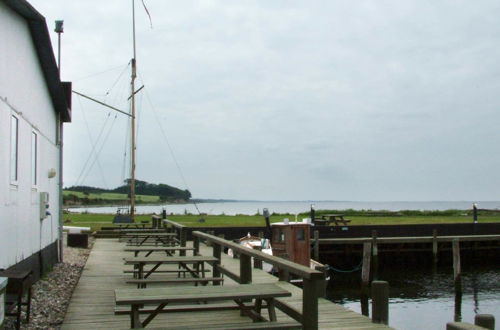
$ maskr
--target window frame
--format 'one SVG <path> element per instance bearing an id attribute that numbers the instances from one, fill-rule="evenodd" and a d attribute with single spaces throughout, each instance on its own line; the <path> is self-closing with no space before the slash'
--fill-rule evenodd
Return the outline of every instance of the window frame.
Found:
<path id="1" fill-rule="evenodd" d="M 31 136 L 31 180 L 32 188 L 36 189 L 38 185 L 39 175 L 38 176 L 39 168 L 38 164 L 39 154 L 39 141 L 38 134 L 37 132 L 33 130 Z"/>
<path id="2" fill-rule="evenodd" d="M 9 177 L 11 185 L 17 186 L 19 179 L 19 118 L 15 115 L 11 113 L 10 126 L 10 140 L 9 171 Z"/>

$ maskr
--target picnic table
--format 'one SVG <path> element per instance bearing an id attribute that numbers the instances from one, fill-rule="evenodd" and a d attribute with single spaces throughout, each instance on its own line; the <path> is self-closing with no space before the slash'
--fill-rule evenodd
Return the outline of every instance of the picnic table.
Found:
<path id="1" fill-rule="evenodd" d="M 195 249 L 191 247 L 184 247 L 178 246 L 174 247 L 170 246 L 153 246 L 149 247 L 143 246 L 138 246 L 136 247 L 130 247 L 124 248 L 124 251 L 129 252 L 134 252 L 134 256 L 136 257 L 138 256 L 140 252 L 146 252 L 145 257 L 147 257 L 153 253 L 154 252 L 164 252 L 169 256 L 173 256 L 177 251 L 181 252 L 182 251 L 193 251 L 194 254 Z"/>
<path id="2" fill-rule="evenodd" d="M 209 280 L 203 279 L 205 276 L 205 262 L 212 264 L 220 260 L 212 256 L 164 256 L 160 257 L 152 256 L 150 257 L 136 257 L 124 258 L 125 265 L 133 265 L 135 270 L 134 275 L 137 275 L 137 280 L 129 281 L 127 282 L 138 284 L 138 287 L 145 287 L 145 284 L 149 282 L 145 280 L 151 275 L 156 272 L 161 265 L 172 264 L 176 264 L 179 266 L 178 277 L 182 269 L 190 273 L 193 278 L 195 283 L 200 282 L 198 279 L 202 279 L 205 283 Z M 144 265 L 155 265 L 150 269 L 145 272 Z M 159 282 L 171 282 L 168 280 L 163 280 Z M 221 279 L 216 279 L 213 281 L 218 281 Z M 188 266 L 193 264 L 192 268 Z"/>
<path id="3" fill-rule="evenodd" d="M 352 221 L 348 219 L 345 219 L 343 214 L 324 214 L 323 216 L 322 214 L 320 219 L 315 219 L 314 222 L 319 225 L 328 225 L 332 223 L 336 225 L 342 224 L 344 225 L 348 225 L 348 223 Z"/>
<path id="4" fill-rule="evenodd" d="M 171 287 L 148 289 L 115 289 L 115 302 L 117 306 L 131 306 L 130 314 L 131 324 L 131 328 L 145 328 L 158 313 L 164 313 L 170 310 L 165 308 L 168 304 L 177 303 L 184 304 L 176 307 L 169 311 L 183 312 L 207 310 L 211 310 L 208 304 L 192 306 L 195 304 L 218 301 L 234 301 L 237 307 L 244 314 L 248 316 L 255 322 L 264 322 L 263 326 L 270 325 L 273 323 L 267 323 L 268 320 L 261 315 L 262 301 L 266 302 L 270 322 L 277 322 L 275 307 L 275 298 L 291 296 L 291 293 L 274 284 L 267 283 L 265 284 L 247 284 L 235 286 L 215 286 L 193 287 Z M 139 310 L 145 305 L 152 305 L 157 307 L 149 311 Z M 141 322 L 140 318 L 140 314 L 149 314 L 145 320 Z M 225 307 L 227 309 L 234 309 L 234 305 Z M 255 299 L 255 304 L 247 303 Z"/>
<path id="5" fill-rule="evenodd" d="M 139 232 L 141 233 L 125 233 L 124 237 L 128 245 L 134 245 L 139 246 L 146 245 L 150 243 L 154 244 L 155 246 L 159 245 L 165 245 L 172 246 L 176 244 L 176 233 L 160 232 L 151 232 L 145 233 Z"/>

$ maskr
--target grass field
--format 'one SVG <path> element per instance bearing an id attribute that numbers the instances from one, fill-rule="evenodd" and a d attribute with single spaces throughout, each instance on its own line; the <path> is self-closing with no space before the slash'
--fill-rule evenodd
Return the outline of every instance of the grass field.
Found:
<path id="1" fill-rule="evenodd" d="M 190 227 L 199 227 L 248 226 L 264 226 L 265 222 L 264 217 L 255 215 L 253 216 L 239 215 L 235 216 L 219 215 L 212 215 L 204 216 L 205 222 L 197 221 L 203 216 L 188 215 L 172 215 L 167 218 Z M 468 223 L 472 222 L 471 216 L 411 216 L 389 217 L 359 216 L 349 216 L 348 218 L 352 220 L 350 225 L 380 225 L 403 224 L 422 224 L 445 223 Z M 98 230 L 104 226 L 112 226 L 113 215 L 99 214 L 73 214 L 64 214 L 65 225 L 90 227 L 94 230 Z M 500 222 L 500 215 L 479 216 L 479 222 Z M 136 222 L 151 220 L 151 215 L 137 215 Z M 271 217 L 271 222 L 281 222 L 286 216 L 282 215 L 275 215 Z M 288 217 L 290 221 L 294 221 L 294 217 Z"/>
<path id="2" fill-rule="evenodd" d="M 64 196 L 74 195 L 81 199 L 85 198 L 92 199 L 99 199 L 117 201 L 122 201 L 128 199 L 127 194 L 113 193 L 90 193 L 87 195 L 81 192 L 75 191 L 64 190 L 63 193 Z M 150 203 L 159 202 L 160 200 L 159 196 L 143 195 L 136 195 L 136 200 L 140 202 L 145 202 Z"/>

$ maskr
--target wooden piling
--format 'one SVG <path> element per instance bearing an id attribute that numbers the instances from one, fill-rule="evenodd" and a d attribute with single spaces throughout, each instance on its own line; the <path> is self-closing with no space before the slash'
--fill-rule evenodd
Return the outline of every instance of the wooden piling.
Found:
<path id="1" fill-rule="evenodd" d="M 370 276 L 370 270 L 371 258 L 372 246 L 371 242 L 367 242 L 363 243 L 363 255 L 362 268 L 361 277 L 362 283 L 362 287 L 367 287 L 369 286 Z"/>
<path id="2" fill-rule="evenodd" d="M 461 291 L 461 273 L 460 252 L 460 247 L 459 240 L 455 238 L 452 242 L 453 264 L 453 268 L 454 278 L 455 288 L 457 291 Z"/>
<path id="3" fill-rule="evenodd" d="M 313 234 L 314 234 L 314 238 L 313 253 L 313 259 L 317 261 L 319 261 L 319 231 L 317 230 L 315 230 Z"/>
<path id="4" fill-rule="evenodd" d="M 372 263 L 372 278 L 373 280 L 377 280 L 378 276 L 378 252 L 377 235 L 377 231 L 373 229 L 372 234 L 372 254 L 373 258 Z"/>
<path id="5" fill-rule="evenodd" d="M 493 315 L 489 314 L 477 314 L 475 317 L 474 325 L 479 326 L 490 330 L 494 330 L 495 328 L 495 319 Z"/>
<path id="6" fill-rule="evenodd" d="M 437 265 L 438 261 L 438 248 L 437 235 L 437 231 L 435 228 L 433 231 L 432 247 L 433 257 L 433 264 L 436 265 Z"/>
<path id="7" fill-rule="evenodd" d="M 371 283 L 372 303 L 372 323 L 379 323 L 388 324 L 389 314 L 389 283 L 385 281 L 374 281 Z"/>

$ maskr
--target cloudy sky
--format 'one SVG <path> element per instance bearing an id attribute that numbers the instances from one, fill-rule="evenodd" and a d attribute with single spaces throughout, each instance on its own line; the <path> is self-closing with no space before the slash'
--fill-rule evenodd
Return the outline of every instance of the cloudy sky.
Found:
<path id="1" fill-rule="evenodd" d="M 138 95 L 138 179 L 169 184 L 185 189 L 187 185 L 194 197 L 272 200 L 358 200 L 363 201 L 498 200 L 500 195 L 500 125 L 500 3 L 496 1 L 329 1 L 202 1 L 144 0 L 152 17 L 152 27 L 140 1 L 136 0 L 138 84 L 146 86 Z M 64 19 L 62 79 L 74 81 L 74 89 L 128 111 L 127 102 L 132 52 L 131 23 L 131 1 L 117 0 L 30 0 L 46 18 L 51 30 L 55 19 Z M 128 166 L 124 161 L 128 118 L 73 95 L 73 122 L 65 128 L 65 186 L 81 184 L 114 188 L 127 176 Z"/>

